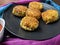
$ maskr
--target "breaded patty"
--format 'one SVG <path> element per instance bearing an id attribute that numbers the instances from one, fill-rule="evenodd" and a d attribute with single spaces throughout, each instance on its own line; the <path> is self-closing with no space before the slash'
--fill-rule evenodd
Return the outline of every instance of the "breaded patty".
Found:
<path id="1" fill-rule="evenodd" d="M 21 16 L 22 17 L 23 15 L 24 17 L 27 9 L 27 7 L 22 5 L 18 5 L 14 7 L 12 13 L 17 16 Z"/>
<path id="2" fill-rule="evenodd" d="M 35 18 L 27 16 L 23 18 L 22 19 L 20 23 L 20 26 L 24 29 L 30 31 L 34 31 L 34 29 L 36 29 L 38 27 L 39 23 L 39 21 Z"/>
<path id="3" fill-rule="evenodd" d="M 43 8 L 43 4 L 39 2 L 30 2 L 29 4 L 29 8 L 31 8 L 41 10 Z"/>
<path id="4" fill-rule="evenodd" d="M 47 22 L 45 23 L 47 24 L 58 20 L 59 16 L 58 15 L 58 11 L 56 10 L 51 9 L 49 10 L 48 10 L 42 13 L 42 17 L 43 21 Z"/>
<path id="5" fill-rule="evenodd" d="M 36 17 L 34 18 L 39 19 L 41 16 L 41 12 L 39 10 L 35 9 L 29 9 L 31 8 L 27 9 L 26 14 L 26 16 Z"/>

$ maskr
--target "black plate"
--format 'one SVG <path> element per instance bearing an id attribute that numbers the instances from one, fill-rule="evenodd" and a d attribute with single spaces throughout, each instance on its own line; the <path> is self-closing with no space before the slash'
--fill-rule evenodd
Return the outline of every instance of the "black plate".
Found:
<path id="1" fill-rule="evenodd" d="M 52 23 L 54 24 L 50 24 L 46 25 L 42 20 L 38 21 L 40 22 L 38 29 L 35 29 L 37 30 L 32 32 L 24 31 L 25 30 L 21 29 L 20 24 L 20 22 L 22 18 L 20 16 L 20 18 L 13 15 L 12 12 L 13 7 L 17 5 L 18 4 L 14 4 L 10 6 L 3 14 L 4 15 L 3 18 L 4 18 L 6 22 L 6 26 L 5 26 L 8 31 L 14 35 L 19 37 L 22 38 L 27 39 L 40 40 L 50 39 L 50 38 L 54 37 L 60 33 L 60 20 L 56 22 Z M 43 3 L 44 7 L 44 10 L 51 9 L 55 9 L 55 8 L 47 4 Z"/>

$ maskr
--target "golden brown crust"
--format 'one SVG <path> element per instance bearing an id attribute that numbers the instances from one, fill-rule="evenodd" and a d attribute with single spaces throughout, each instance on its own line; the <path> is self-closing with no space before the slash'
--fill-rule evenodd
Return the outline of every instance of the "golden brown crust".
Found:
<path id="1" fill-rule="evenodd" d="M 30 31 L 32 31 L 38 27 L 39 23 L 37 19 L 36 18 L 25 16 L 27 17 L 25 17 L 21 20 L 20 25 L 23 29 Z"/>
<path id="2" fill-rule="evenodd" d="M 37 9 L 41 10 L 43 8 L 43 4 L 39 2 L 30 2 L 29 4 L 29 8 Z"/>
<path id="3" fill-rule="evenodd" d="M 25 16 L 25 15 L 27 8 L 27 7 L 22 5 L 18 5 L 14 7 L 12 13 L 17 16 Z"/>
<path id="4" fill-rule="evenodd" d="M 26 14 L 26 16 L 36 17 L 34 18 L 39 19 L 41 16 L 41 12 L 39 10 L 35 9 L 29 9 L 31 8 L 27 9 Z"/>
<path id="5" fill-rule="evenodd" d="M 58 11 L 50 9 L 51 10 L 48 10 L 42 13 L 42 17 L 43 21 L 47 22 L 45 23 L 47 24 L 55 21 L 58 20 L 59 16 L 58 18 Z"/>

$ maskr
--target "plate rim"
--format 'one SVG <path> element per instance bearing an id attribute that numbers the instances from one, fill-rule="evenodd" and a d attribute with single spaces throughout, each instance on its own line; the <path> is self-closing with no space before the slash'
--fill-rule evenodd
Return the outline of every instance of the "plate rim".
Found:
<path id="1" fill-rule="evenodd" d="M 8 30 L 11 30 L 7 28 L 5 24 L 6 31 L 7 30 L 8 31 L 13 35 L 18 37 L 22 39 L 31 40 L 38 40 L 40 39 L 28 39 L 30 38 L 26 39 L 25 37 L 21 37 L 21 36 L 15 34 L 14 32 Z M 46 4 L 54 8 L 55 9 L 54 7 L 46 3 L 42 3 L 42 4 Z M 51 37 L 47 39 L 42 39 L 44 40 L 48 40 L 54 37 Z M 54 36 L 55 37 L 58 35 Z M 4 12 L 2 13 L 4 14 Z M 2 16 L 4 17 L 4 15 Z M 39 40 L 41 41 L 41 39 Z"/>

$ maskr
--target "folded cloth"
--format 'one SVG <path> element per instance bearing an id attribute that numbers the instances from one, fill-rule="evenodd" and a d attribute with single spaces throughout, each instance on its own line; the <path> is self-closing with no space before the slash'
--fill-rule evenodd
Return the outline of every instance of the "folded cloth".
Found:
<path id="1" fill-rule="evenodd" d="M 24 4 L 28 3 L 32 1 L 42 1 L 40 0 L 20 0 L 20 2 L 13 2 L 19 4 Z"/>
<path id="2" fill-rule="evenodd" d="M 57 36 L 53 38 L 48 40 L 42 41 L 30 40 L 25 40 L 17 38 L 12 38 L 6 39 L 8 40 L 2 43 L 5 45 L 60 45 L 60 35 Z"/>
<path id="3" fill-rule="evenodd" d="M 51 39 L 48 40 L 45 40 L 45 41 L 36 41 L 36 40 L 24 40 L 24 39 L 20 39 L 20 38 L 8 38 L 5 42 L 2 42 L 2 44 L 0 43 L 0 45 L 4 44 L 4 45 L 60 45 L 60 35 L 57 36 Z M 5 11 L 12 3 L 6 5 L 1 7 L 1 9 L 0 9 L 0 14 L 2 16 L 2 12 Z M 20 0 L 20 2 L 17 2 L 17 4 L 26 4 L 26 3 L 29 3 L 30 1 L 39 1 L 39 0 Z M 16 3 L 16 2 L 15 3 Z"/>
<path id="4" fill-rule="evenodd" d="M 0 9 L 0 18 L 4 17 L 3 16 L 2 13 L 13 3 L 9 3 L 11 4 L 7 4 L 6 6 L 1 6 Z"/>
<path id="5" fill-rule="evenodd" d="M 52 1 L 54 0 L 47 0 L 44 2 L 49 3 L 53 6 L 59 11 L 60 11 L 60 5 L 59 5 L 54 2 Z"/>

